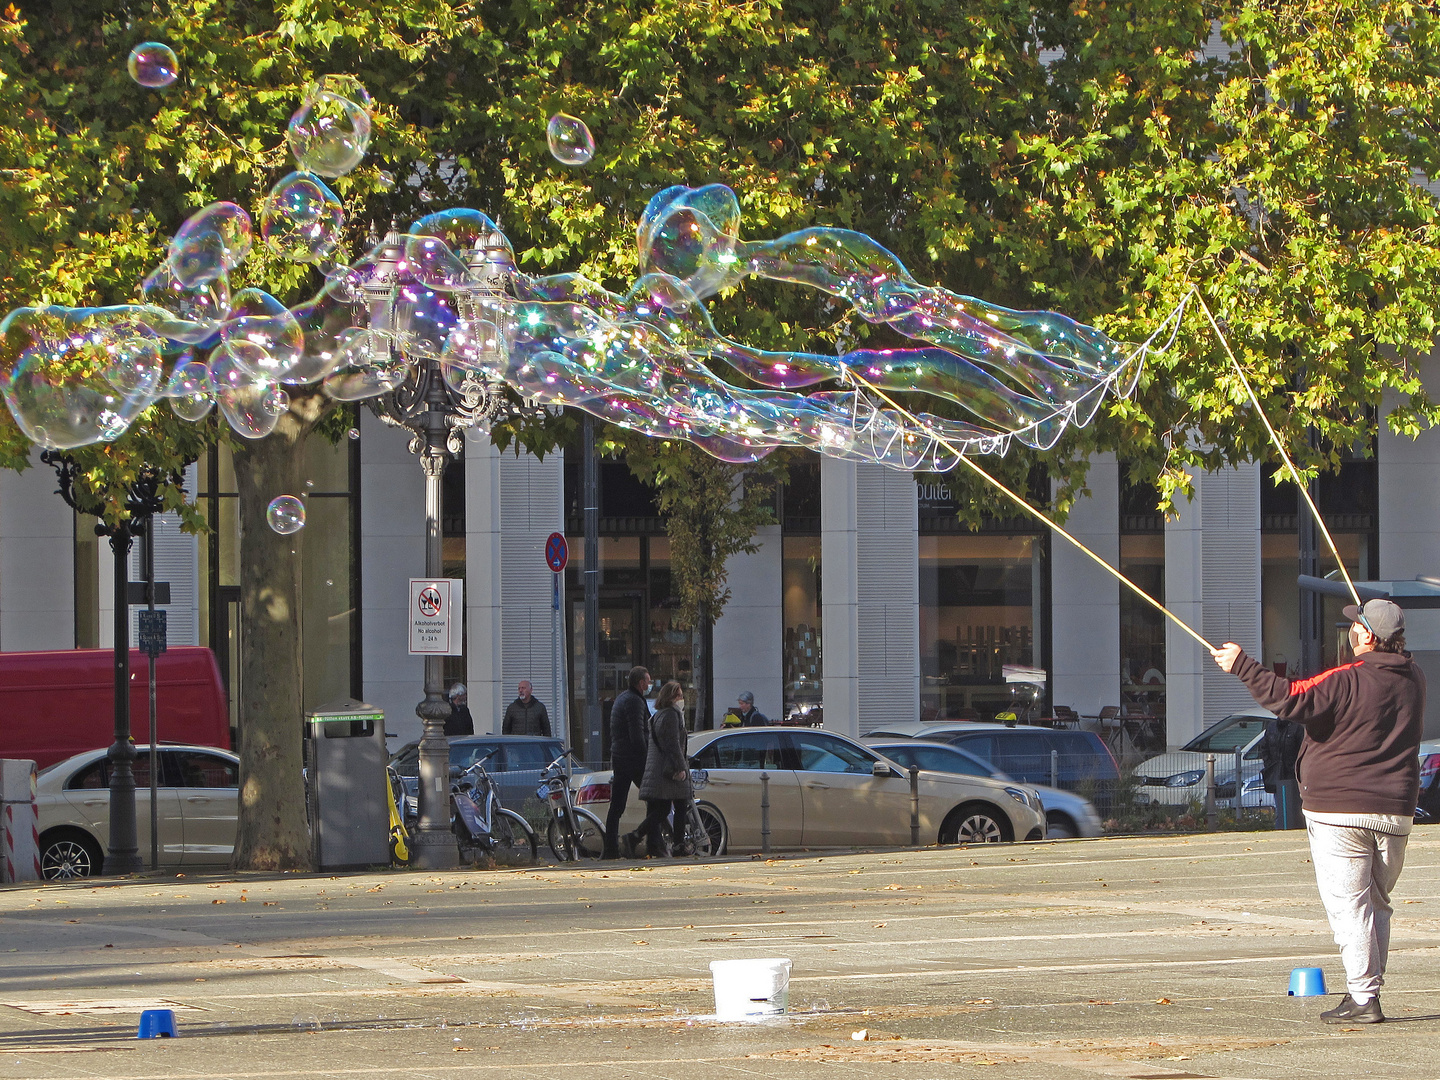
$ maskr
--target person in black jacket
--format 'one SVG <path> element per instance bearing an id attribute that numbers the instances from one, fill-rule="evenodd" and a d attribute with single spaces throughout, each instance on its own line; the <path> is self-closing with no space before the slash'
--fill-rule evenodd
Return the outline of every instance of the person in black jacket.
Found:
<path id="1" fill-rule="evenodd" d="M 620 857 L 619 823 L 627 805 L 630 788 L 639 786 L 644 773 L 647 756 L 649 709 L 644 697 L 652 682 L 647 668 L 636 666 L 629 671 L 627 689 L 618 696 L 612 706 L 610 720 L 612 773 L 611 796 L 605 831 L 603 857 L 612 859 Z M 627 853 L 633 852 L 637 841 L 636 833 L 626 835 L 624 846 Z"/>
<path id="2" fill-rule="evenodd" d="M 1378 995 L 1387 965 L 1392 907 L 1389 898 L 1401 872 L 1419 789 L 1419 758 L 1426 694 L 1425 675 L 1405 650 L 1405 612 L 1390 600 L 1372 599 L 1361 607 L 1345 606 L 1343 615 L 1352 622 L 1348 637 L 1355 660 L 1309 678 L 1288 680 L 1262 667 L 1231 641 L 1211 651 L 1218 667 L 1239 677 L 1257 702 L 1280 717 L 1305 725 L 1297 766 L 1303 809 L 1317 885 L 1346 971 L 1347 992 L 1339 1005 L 1320 1015 L 1329 1024 L 1365 1024 L 1385 1021 Z"/>
<path id="3" fill-rule="evenodd" d="M 452 713 L 445 721 L 444 734 L 448 737 L 468 736 L 474 734 L 473 718 L 468 708 L 468 700 L 467 689 L 464 684 L 456 683 L 451 688 L 448 695 Z"/>
<path id="4" fill-rule="evenodd" d="M 1303 827 L 1300 804 L 1296 767 L 1304 736 L 1304 725 L 1282 718 L 1267 721 L 1259 747 L 1263 765 L 1262 778 L 1265 792 L 1276 795 L 1276 829 L 1290 829 Z"/>
<path id="5" fill-rule="evenodd" d="M 518 685 L 518 697 L 507 708 L 502 721 L 502 734 L 551 737 L 552 733 L 547 710 L 543 702 L 533 696 L 531 681 L 522 678 Z"/>

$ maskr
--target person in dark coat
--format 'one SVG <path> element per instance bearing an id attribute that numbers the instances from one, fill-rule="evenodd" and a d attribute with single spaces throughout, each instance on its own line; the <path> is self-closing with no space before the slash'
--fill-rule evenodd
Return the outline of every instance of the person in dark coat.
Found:
<path id="1" fill-rule="evenodd" d="M 620 857 L 621 845 L 619 824 L 627 806 L 630 787 L 638 788 L 645 772 L 649 726 L 649 709 L 644 697 L 651 684 L 650 673 L 643 667 L 637 666 L 630 669 L 627 689 L 616 698 L 610 713 L 610 754 L 612 765 L 611 798 L 606 821 L 603 858 L 613 859 Z M 633 833 L 626 835 L 624 849 L 633 852 L 639 837 Z"/>
<path id="2" fill-rule="evenodd" d="M 745 690 L 738 695 L 738 705 L 733 711 L 740 719 L 740 726 L 745 727 L 770 726 L 770 719 L 756 709 L 753 691 Z"/>
<path id="3" fill-rule="evenodd" d="M 448 695 L 452 714 L 445 720 L 444 733 L 447 737 L 468 736 L 474 734 L 473 718 L 468 708 L 468 698 L 467 689 L 463 684 L 457 683 L 451 687 Z"/>
<path id="4" fill-rule="evenodd" d="M 502 734 L 551 737 L 552 733 L 547 709 L 543 702 L 533 696 L 530 680 L 521 679 L 518 685 L 518 697 L 507 708 L 502 721 Z"/>
<path id="5" fill-rule="evenodd" d="M 1276 829 L 1291 829 L 1304 827 L 1300 804 L 1296 767 L 1304 737 L 1304 725 L 1287 719 L 1268 720 L 1259 747 L 1262 763 L 1262 778 L 1265 792 L 1276 795 Z"/>
<path id="6" fill-rule="evenodd" d="M 678 681 L 664 683 L 656 698 L 657 711 L 651 719 L 648 751 L 640 792 L 647 805 L 647 815 L 640 830 L 646 837 L 648 850 L 651 855 L 663 857 L 671 853 L 661 834 L 661 824 L 674 812 L 674 842 L 677 847 L 683 843 L 692 790 L 687 763 L 687 733 L 683 715 L 683 691 Z"/>

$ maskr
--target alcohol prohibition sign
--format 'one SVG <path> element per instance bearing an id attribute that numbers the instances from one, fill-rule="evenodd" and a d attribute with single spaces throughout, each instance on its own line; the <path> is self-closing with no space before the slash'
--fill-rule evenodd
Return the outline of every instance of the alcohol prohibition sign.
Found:
<path id="1" fill-rule="evenodd" d="M 554 531 L 547 539 L 545 547 L 545 560 L 550 569 L 557 574 L 563 572 L 568 562 L 568 544 L 563 534 Z"/>

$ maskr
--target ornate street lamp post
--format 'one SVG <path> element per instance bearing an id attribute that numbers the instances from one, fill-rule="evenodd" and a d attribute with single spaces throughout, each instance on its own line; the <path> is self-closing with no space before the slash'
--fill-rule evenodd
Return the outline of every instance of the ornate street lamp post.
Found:
<path id="1" fill-rule="evenodd" d="M 72 459 L 57 451 L 44 451 L 40 460 L 56 469 L 61 497 L 74 511 L 97 516 L 96 535 L 108 537 L 114 558 L 113 583 L 114 613 L 114 741 L 108 751 L 110 804 L 108 850 L 104 860 L 104 873 L 119 875 L 143 871 L 145 863 L 138 849 L 134 764 L 137 754 L 131 735 L 131 707 L 129 655 L 129 555 L 133 539 L 146 534 L 153 526 L 153 516 L 165 508 L 158 489 L 166 479 L 176 487 L 183 483 L 183 473 L 167 473 L 154 467 L 143 467 L 128 493 L 125 518 L 117 526 L 105 522 L 101 503 L 80 497 L 73 486 L 79 467 Z M 153 743 L 151 749 L 152 776 L 156 761 Z"/>
<path id="2" fill-rule="evenodd" d="M 425 479 L 425 575 L 434 579 L 443 575 L 442 526 L 442 474 L 449 460 L 462 454 L 464 428 L 479 427 L 514 411 L 499 385 L 492 385 L 473 368 L 447 370 L 439 355 L 414 347 L 413 337 L 395 320 L 405 258 L 405 239 L 393 226 L 375 259 L 375 268 L 362 288 L 370 314 L 371 346 L 377 366 L 406 364 L 404 381 L 382 397 L 372 399 L 371 406 L 382 423 L 411 430 L 410 452 L 417 454 Z M 450 826 L 448 741 L 443 728 L 451 710 L 443 692 L 443 656 L 425 656 L 424 697 L 415 709 L 423 724 L 419 750 L 419 827 L 414 839 L 415 865 L 426 870 L 456 866 L 459 857 Z M 483 245 L 465 254 L 471 277 L 464 290 L 454 294 L 457 313 L 483 351 L 469 359 L 478 367 L 498 363 L 500 309 L 515 268 L 509 242 L 498 230 L 487 237 Z M 495 327 L 490 336 L 477 331 L 483 324 Z"/>

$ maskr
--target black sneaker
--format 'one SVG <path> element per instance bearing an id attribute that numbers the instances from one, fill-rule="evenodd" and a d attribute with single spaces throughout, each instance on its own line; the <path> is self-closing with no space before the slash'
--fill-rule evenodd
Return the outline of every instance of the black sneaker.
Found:
<path id="1" fill-rule="evenodd" d="M 1382 1012 L 1378 995 L 1363 1005 L 1359 1004 L 1347 993 L 1339 1005 L 1334 1008 L 1321 1013 L 1321 1020 L 1328 1024 L 1367 1024 L 1384 1022 L 1385 1018 Z"/>

